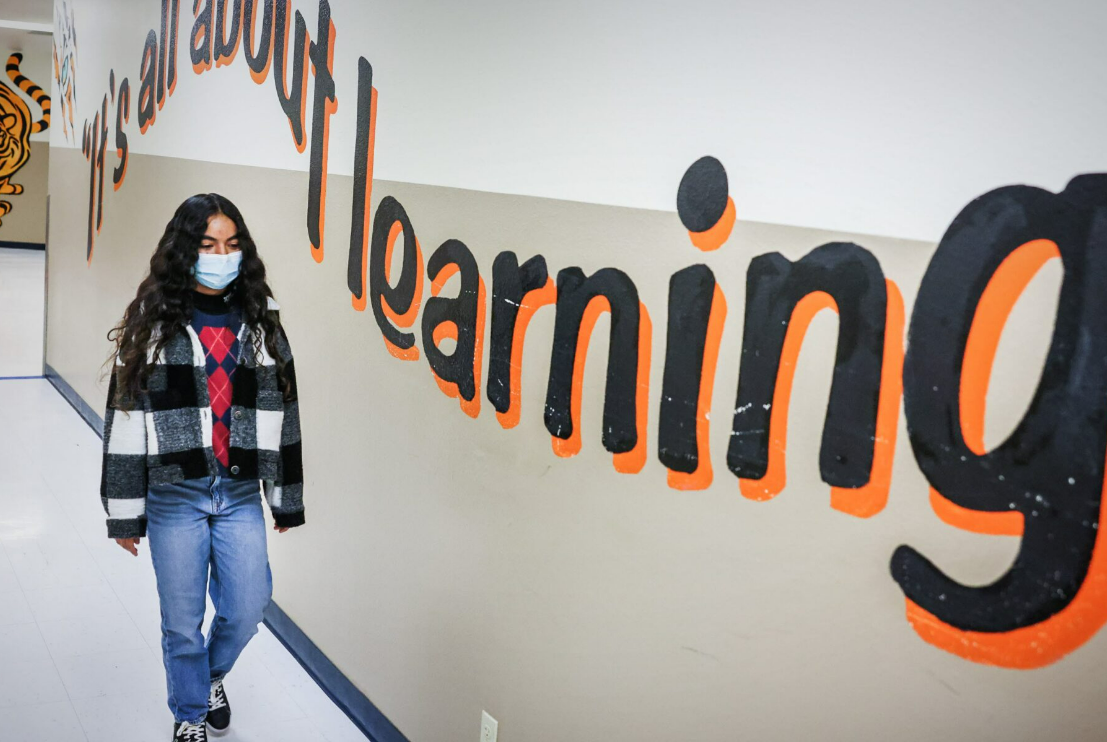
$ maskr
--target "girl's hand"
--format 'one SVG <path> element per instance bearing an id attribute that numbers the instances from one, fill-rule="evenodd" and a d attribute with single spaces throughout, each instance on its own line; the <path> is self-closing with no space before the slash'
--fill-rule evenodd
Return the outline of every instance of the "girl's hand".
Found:
<path id="1" fill-rule="evenodd" d="M 290 527 L 281 527 L 277 526 L 274 522 L 273 528 L 279 532 L 280 533 L 282 533 L 290 529 L 288 528 Z"/>
<path id="2" fill-rule="evenodd" d="M 116 542 L 123 548 L 128 551 L 133 555 L 137 557 L 138 555 L 137 546 L 140 542 L 140 537 L 132 537 L 130 538 L 115 538 Z"/>

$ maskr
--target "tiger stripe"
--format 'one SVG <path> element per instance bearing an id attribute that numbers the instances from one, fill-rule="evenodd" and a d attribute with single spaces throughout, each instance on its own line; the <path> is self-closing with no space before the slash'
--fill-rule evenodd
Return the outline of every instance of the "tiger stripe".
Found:
<path id="1" fill-rule="evenodd" d="M 7 75 L 13 82 L 39 106 L 42 112 L 42 118 L 32 124 L 31 133 L 41 132 L 49 127 L 50 121 L 51 100 L 49 95 L 40 87 L 20 72 L 20 65 L 23 55 L 19 53 L 13 53 L 8 58 L 6 68 Z"/>

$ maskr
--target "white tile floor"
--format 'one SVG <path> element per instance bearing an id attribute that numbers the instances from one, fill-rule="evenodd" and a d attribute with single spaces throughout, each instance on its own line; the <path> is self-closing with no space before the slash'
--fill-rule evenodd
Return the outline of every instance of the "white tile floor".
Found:
<path id="1" fill-rule="evenodd" d="M 147 544 L 143 542 L 137 559 L 107 538 L 98 493 L 101 441 L 46 380 L 0 380 L 0 742 L 165 742 L 171 738 L 172 718 L 167 706 L 160 642 L 160 614 Z M 263 625 L 227 678 L 226 689 L 234 711 L 233 730 L 222 739 L 234 741 L 345 742 L 365 739 Z M 0 309 L 12 298 L 3 296 L 12 282 L 0 280 Z M 0 339 L 14 336 L 4 332 L 5 314 L 0 310 Z M 0 344 L 0 360 L 11 350 Z M 8 264 L 0 257 L 0 277 Z M 205 630 L 213 612 L 209 601 Z"/>
<path id="2" fill-rule="evenodd" d="M 45 251 L 0 248 L 0 376 L 37 375 L 42 373 L 44 286 L 45 268 Z"/>

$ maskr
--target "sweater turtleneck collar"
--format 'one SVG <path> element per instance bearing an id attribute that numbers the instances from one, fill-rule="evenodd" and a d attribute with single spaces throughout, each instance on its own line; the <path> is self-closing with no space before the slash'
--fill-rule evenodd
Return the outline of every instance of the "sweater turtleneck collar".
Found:
<path id="1" fill-rule="evenodd" d="M 200 311 L 208 314 L 217 315 L 227 314 L 234 308 L 231 303 L 232 295 L 229 288 L 221 294 L 217 295 L 212 295 L 193 290 L 193 306 Z"/>

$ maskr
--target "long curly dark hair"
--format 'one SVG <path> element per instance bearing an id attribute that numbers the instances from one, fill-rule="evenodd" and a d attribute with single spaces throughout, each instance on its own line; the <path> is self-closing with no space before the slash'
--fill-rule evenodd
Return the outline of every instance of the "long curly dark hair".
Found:
<path id="1" fill-rule="evenodd" d="M 276 314 L 267 309 L 272 292 L 266 281 L 266 270 L 238 207 L 222 195 L 211 193 L 192 196 L 182 203 L 171 218 L 150 260 L 149 273 L 140 284 L 122 319 L 107 335 L 116 346 L 106 363 L 116 364 L 115 407 L 132 410 L 145 391 L 152 365 L 147 358 L 157 358 L 174 334 L 183 330 L 191 315 L 196 280 L 193 274 L 203 236 L 212 217 L 222 214 L 235 223 L 242 258 L 238 276 L 227 288 L 231 302 L 239 309 L 244 323 L 251 328 L 254 360 L 260 363 L 263 333 L 265 349 L 276 362 L 278 379 L 286 398 L 291 392 L 286 373 L 287 360 L 278 352 L 277 336 L 281 329 Z M 154 353 L 147 355 L 153 338 Z"/>

